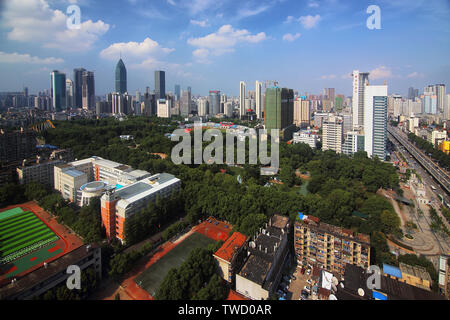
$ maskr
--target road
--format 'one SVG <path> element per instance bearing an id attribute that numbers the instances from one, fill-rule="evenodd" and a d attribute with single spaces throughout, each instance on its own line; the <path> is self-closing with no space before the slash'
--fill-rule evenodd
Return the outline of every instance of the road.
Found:
<path id="1" fill-rule="evenodd" d="M 395 138 L 430 174 L 438 181 L 447 193 L 450 193 L 450 176 L 447 171 L 442 168 L 434 162 L 431 158 L 426 155 L 419 149 L 415 146 L 408 140 L 407 136 L 398 129 L 388 125 L 388 130 L 389 134 Z"/>
<path id="2" fill-rule="evenodd" d="M 402 154 L 406 158 L 408 165 L 409 169 L 414 169 L 421 179 L 424 185 L 426 190 L 426 194 L 428 198 L 431 202 L 431 206 L 435 209 L 442 219 L 443 222 L 450 231 L 450 224 L 441 212 L 441 208 L 442 204 L 438 196 L 438 194 L 442 196 L 444 200 L 448 203 L 450 203 L 450 197 L 443 187 L 437 183 L 436 179 L 428 172 L 424 166 L 412 156 L 406 148 L 401 145 L 397 139 L 393 139 L 392 135 L 388 135 L 390 139 L 397 148 L 398 152 Z M 391 156 L 395 160 L 397 157 L 392 151 Z M 436 189 L 435 191 L 430 187 L 432 186 Z M 401 159 L 397 159 L 401 161 Z"/>

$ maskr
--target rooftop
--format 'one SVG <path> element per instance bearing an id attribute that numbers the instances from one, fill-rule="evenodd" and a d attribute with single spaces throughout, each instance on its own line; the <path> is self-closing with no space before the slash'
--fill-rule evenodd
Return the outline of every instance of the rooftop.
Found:
<path id="1" fill-rule="evenodd" d="M 404 263 L 399 263 L 400 271 L 401 269 L 402 274 L 406 274 L 415 276 L 421 279 L 430 281 L 431 283 L 431 278 L 429 274 L 424 267 L 418 266 L 414 266 L 408 265 Z"/>
<path id="2" fill-rule="evenodd" d="M 234 232 L 227 240 L 222 246 L 215 254 L 217 257 L 226 261 L 231 262 L 233 257 L 237 250 L 243 246 L 247 238 L 246 236 L 238 232 Z"/>

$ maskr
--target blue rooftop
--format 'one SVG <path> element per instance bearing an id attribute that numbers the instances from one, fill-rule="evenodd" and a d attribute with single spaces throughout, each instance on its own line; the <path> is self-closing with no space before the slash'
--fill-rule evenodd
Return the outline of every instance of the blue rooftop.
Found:
<path id="1" fill-rule="evenodd" d="M 400 279 L 402 278 L 402 274 L 401 270 L 397 267 L 386 264 L 383 264 L 383 271 L 385 274 L 393 276 Z"/>
<path id="2" fill-rule="evenodd" d="M 377 300 L 388 300 L 387 295 L 384 294 L 376 291 L 372 291 L 372 297 Z"/>

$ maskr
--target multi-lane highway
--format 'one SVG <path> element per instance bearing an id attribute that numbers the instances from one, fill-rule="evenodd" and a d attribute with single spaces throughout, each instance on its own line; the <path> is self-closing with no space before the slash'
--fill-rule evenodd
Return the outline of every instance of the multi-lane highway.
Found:
<path id="1" fill-rule="evenodd" d="M 388 130 L 389 134 L 397 140 L 432 176 L 436 179 L 446 192 L 450 194 L 450 177 L 446 170 L 437 165 L 431 158 L 426 155 L 419 149 L 412 144 L 408 139 L 405 134 L 398 129 L 392 127 L 388 125 Z"/>

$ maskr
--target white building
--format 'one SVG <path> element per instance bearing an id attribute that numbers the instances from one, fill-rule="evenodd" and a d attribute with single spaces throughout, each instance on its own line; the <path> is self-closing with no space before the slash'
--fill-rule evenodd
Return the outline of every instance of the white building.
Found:
<path id="1" fill-rule="evenodd" d="M 337 117 L 331 114 L 328 119 L 328 120 L 324 121 L 322 126 L 323 130 L 323 144 L 322 148 L 325 152 L 325 150 L 333 150 L 337 153 L 342 153 L 343 133 L 343 120 L 341 117 Z"/>
<path id="2" fill-rule="evenodd" d="M 256 115 L 258 119 L 261 119 L 262 117 L 262 83 L 258 81 L 256 81 Z"/>
<path id="3" fill-rule="evenodd" d="M 352 75 L 353 79 L 353 98 L 352 102 L 353 120 L 353 127 L 360 127 L 364 125 L 364 97 L 365 85 L 368 83 L 369 73 L 361 73 L 357 70 L 355 70 Z"/>
<path id="4" fill-rule="evenodd" d="M 301 130 L 303 131 L 295 132 L 293 135 L 293 143 L 303 143 L 308 144 L 311 148 L 315 149 L 317 144 L 318 136 L 315 132 L 314 134 L 311 130 Z"/>
<path id="5" fill-rule="evenodd" d="M 171 116 L 172 100 L 160 99 L 157 102 L 157 117 L 164 118 L 170 118 Z"/>
<path id="6" fill-rule="evenodd" d="M 365 140 L 364 147 L 369 157 L 376 156 L 381 160 L 385 160 L 386 156 L 387 126 L 387 121 L 388 89 L 387 85 L 366 85 L 365 90 L 364 113 L 364 132 Z"/>
<path id="7" fill-rule="evenodd" d="M 241 81 L 240 84 L 240 95 L 239 99 L 240 115 L 241 117 L 245 115 L 246 114 L 245 109 L 246 90 L 246 86 L 245 82 Z"/>

